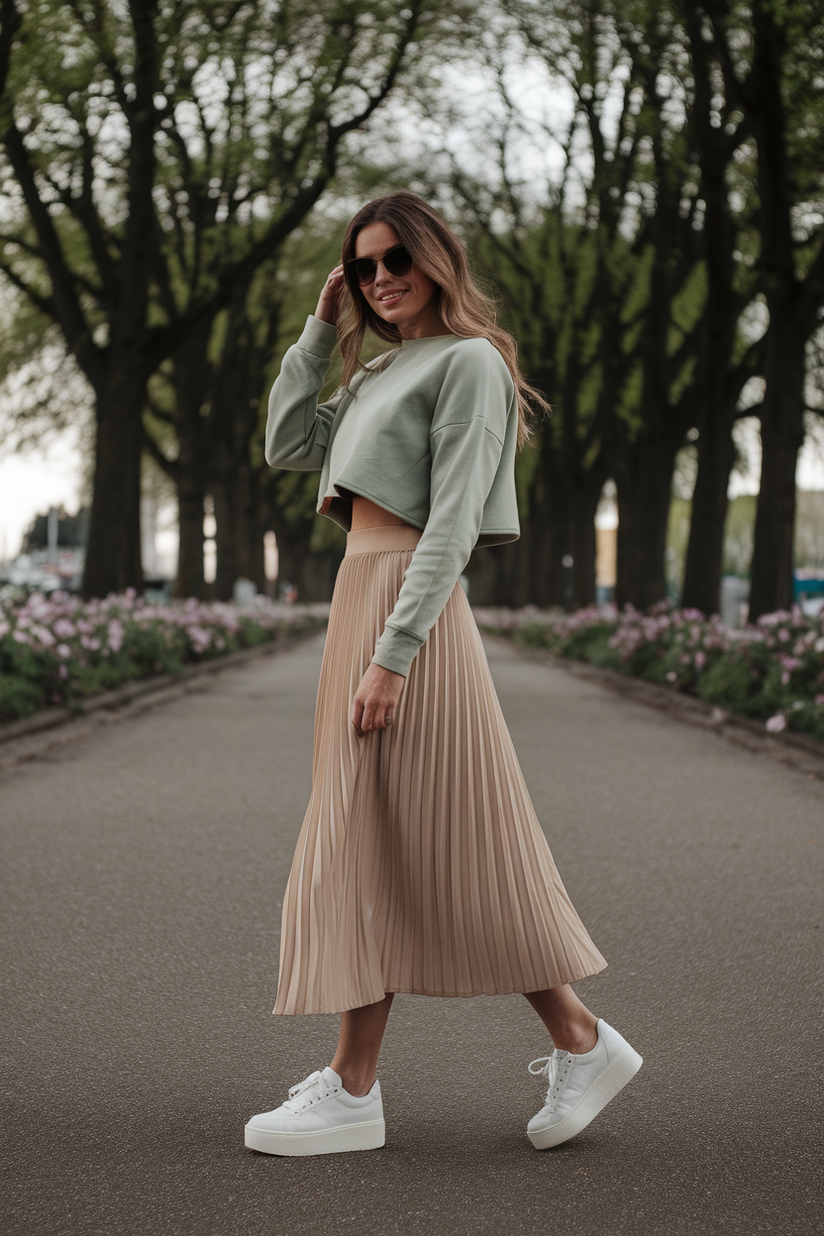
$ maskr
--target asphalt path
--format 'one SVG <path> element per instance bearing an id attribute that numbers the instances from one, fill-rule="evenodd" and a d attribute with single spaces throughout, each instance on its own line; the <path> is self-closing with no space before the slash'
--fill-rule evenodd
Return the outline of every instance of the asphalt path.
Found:
<path id="1" fill-rule="evenodd" d="M 388 1145 L 379 1151 L 305 1159 L 278 1159 L 244 1150 L 243 1125 L 249 1115 L 282 1102 L 286 1088 L 331 1059 L 335 1017 L 272 1018 L 281 897 L 310 786 L 313 714 L 322 638 L 222 675 L 206 690 L 113 725 L 5 773 L 0 781 L 4 987 L 0 1001 L 4 1058 L 2 1230 L 8 1236 L 196 1233 L 200 1236 L 520 1234 L 808 1233 L 824 1231 L 822 1170 L 824 783 L 494 643 L 487 646 L 494 677 L 534 801 L 573 901 L 611 965 L 577 990 L 646 1057 L 639 1076 L 582 1135 L 555 1151 L 535 1152 L 524 1132 L 543 1095 L 525 1065 L 550 1049 L 539 1020 L 520 996 L 458 1000 L 396 997 L 381 1063 Z"/>

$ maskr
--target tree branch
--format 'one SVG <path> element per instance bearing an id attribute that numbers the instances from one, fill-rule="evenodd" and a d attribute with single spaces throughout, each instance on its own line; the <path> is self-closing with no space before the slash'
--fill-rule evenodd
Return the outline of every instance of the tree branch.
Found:
<path id="1" fill-rule="evenodd" d="M 100 353 L 93 341 L 90 327 L 85 317 L 75 285 L 75 278 L 68 264 L 52 218 L 38 191 L 34 172 L 22 135 L 12 118 L 2 137 L 12 168 L 20 185 L 30 217 L 39 241 L 40 253 L 52 284 L 53 311 L 61 325 L 68 344 L 94 385 L 100 380 Z"/>
<path id="2" fill-rule="evenodd" d="M 151 457 L 172 480 L 177 481 L 182 474 L 182 468 L 178 460 L 171 460 L 166 457 L 146 427 L 144 422 L 141 428 L 142 443 Z M 152 408 L 152 415 L 156 414 Z"/>

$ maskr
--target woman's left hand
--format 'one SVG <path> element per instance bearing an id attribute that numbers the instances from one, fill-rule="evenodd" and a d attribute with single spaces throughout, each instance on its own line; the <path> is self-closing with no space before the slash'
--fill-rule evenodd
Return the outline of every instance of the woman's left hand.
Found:
<path id="1" fill-rule="evenodd" d="M 369 731 L 383 729 L 392 724 L 405 681 L 404 676 L 389 670 L 375 663 L 370 663 L 365 672 L 355 695 L 351 722 L 359 738 Z"/>

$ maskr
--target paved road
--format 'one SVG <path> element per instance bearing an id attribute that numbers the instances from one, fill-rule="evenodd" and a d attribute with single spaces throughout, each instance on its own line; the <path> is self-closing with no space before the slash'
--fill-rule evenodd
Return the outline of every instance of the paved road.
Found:
<path id="1" fill-rule="evenodd" d="M 312 721 L 321 643 L 316 641 L 224 675 L 210 689 L 116 725 L 2 777 L 2 907 L 7 973 L 0 1011 L 5 1048 L 3 1231 L 7 1236 L 187 1234 L 230 1236 L 558 1234 L 794 1233 L 822 1231 L 822 888 L 824 884 L 824 784 L 496 645 L 488 646 L 494 675 L 533 796 L 570 891 L 611 967 L 579 987 L 586 1000 L 629 1038 L 647 1059 L 635 1083 L 576 1141 L 544 1154 L 533 1151 L 523 1129 L 542 1095 L 524 1066 L 548 1048 L 538 1020 L 519 996 L 450 1001 L 399 996 L 389 1024 L 382 1069 L 389 1141 L 383 1151 L 303 1160 L 269 1158 L 243 1150 L 242 1125 L 249 1114 L 280 1102 L 286 1087 L 329 1059 L 335 1018 L 272 1018 L 280 899 L 309 788 Z"/>

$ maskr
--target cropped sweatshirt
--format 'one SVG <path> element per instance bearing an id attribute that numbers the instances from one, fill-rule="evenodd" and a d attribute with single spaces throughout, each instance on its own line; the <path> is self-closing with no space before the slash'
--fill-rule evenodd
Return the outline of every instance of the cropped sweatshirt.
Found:
<path id="1" fill-rule="evenodd" d="M 351 526 L 352 494 L 364 497 L 423 531 L 408 567 L 394 609 L 388 617 L 372 658 L 375 663 L 404 676 L 444 607 L 474 547 L 514 541 L 519 535 L 514 469 L 518 422 L 514 384 L 503 358 L 488 340 L 447 335 L 406 340 L 322 404 L 317 403 L 337 337 L 336 328 L 311 315 L 299 340 L 286 353 L 270 395 L 265 447 L 266 461 L 273 467 L 322 471 L 317 509 L 348 531 Z"/>

